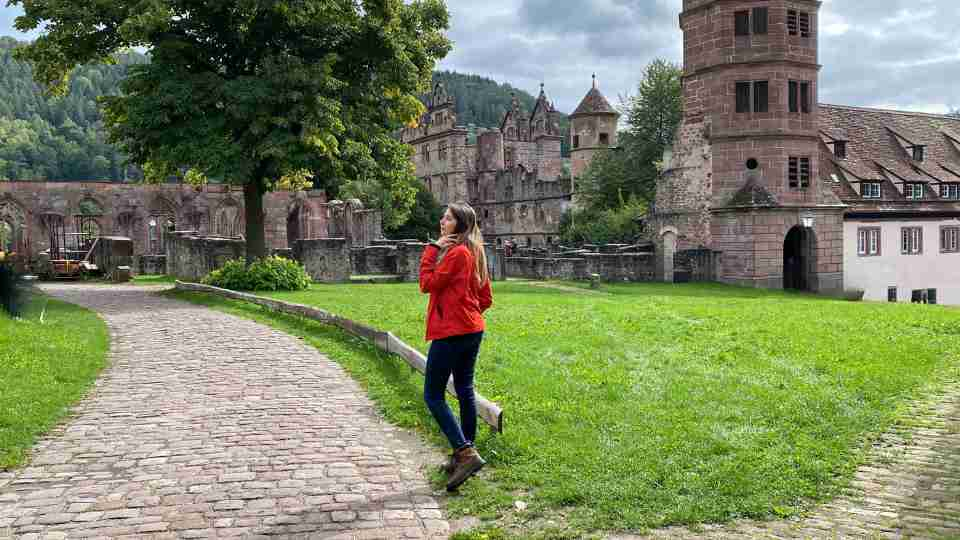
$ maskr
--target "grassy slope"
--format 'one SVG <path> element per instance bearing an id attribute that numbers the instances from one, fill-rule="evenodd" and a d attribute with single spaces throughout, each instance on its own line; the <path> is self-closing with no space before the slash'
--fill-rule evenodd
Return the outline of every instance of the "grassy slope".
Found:
<path id="1" fill-rule="evenodd" d="M 839 302 L 810 296 L 705 285 L 672 286 L 651 284 L 608 287 L 609 296 L 584 295 L 502 282 L 495 287 L 495 300 L 478 370 L 478 391 L 503 405 L 506 415 L 504 436 L 481 436 L 480 447 L 495 465 L 484 481 L 471 483 L 463 496 L 450 501 L 452 511 L 492 516 L 506 509 L 522 491 L 532 513 L 554 515 L 562 508 L 565 521 L 577 530 L 624 529 L 790 514 L 833 493 L 859 461 L 865 439 L 890 425 L 900 405 L 946 368 L 956 368 L 960 349 L 958 312 L 937 307 Z M 392 331 L 421 350 L 425 300 L 412 284 L 369 286 L 316 286 L 306 293 L 280 293 L 272 296 L 310 304 Z M 434 429 L 420 401 L 419 379 L 402 370 L 392 373 L 368 359 L 347 360 L 347 368 L 370 387 L 392 421 Z M 337 359 L 342 352 L 326 349 L 330 343 L 314 343 Z"/>
<path id="2" fill-rule="evenodd" d="M 41 296 L 34 296 L 21 321 L 13 320 L 0 312 L 0 470 L 22 465 L 37 436 L 48 430 L 66 415 L 69 406 L 82 397 L 106 363 L 106 355 L 108 348 L 108 332 L 105 323 L 89 310 Z M 39 322 L 40 315 L 45 306 L 44 323 Z"/>

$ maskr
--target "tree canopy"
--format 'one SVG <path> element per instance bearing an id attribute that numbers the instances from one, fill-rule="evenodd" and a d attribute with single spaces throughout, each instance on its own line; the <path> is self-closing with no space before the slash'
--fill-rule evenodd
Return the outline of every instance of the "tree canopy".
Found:
<path id="1" fill-rule="evenodd" d="M 409 149 L 390 135 L 403 124 L 413 122 L 423 110 L 417 96 L 427 88 L 435 62 L 446 55 L 451 45 L 445 34 L 449 16 L 442 0 L 299 0 L 225 0 L 211 3 L 185 0 L 11 0 L 12 5 L 22 3 L 25 13 L 15 22 L 19 31 L 41 30 L 40 38 L 17 51 L 17 57 L 34 63 L 34 76 L 47 87 L 62 93 L 68 75 L 80 64 L 111 61 L 128 47 L 146 47 L 152 62 L 131 67 L 119 95 L 101 98 L 110 136 L 136 163 L 145 163 L 160 174 L 188 167 L 207 177 L 221 177 L 244 185 L 248 260 L 265 255 L 262 198 L 284 175 L 310 173 L 319 186 L 335 189 L 346 180 L 377 184 L 391 199 L 392 208 L 411 208 L 416 191 Z"/>

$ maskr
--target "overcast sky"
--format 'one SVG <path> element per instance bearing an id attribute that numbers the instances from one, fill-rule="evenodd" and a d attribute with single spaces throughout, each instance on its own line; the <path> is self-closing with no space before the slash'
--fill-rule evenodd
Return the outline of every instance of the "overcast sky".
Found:
<path id="1" fill-rule="evenodd" d="M 678 17 L 683 0 L 447 0 L 451 16 L 450 36 L 455 42 L 453 51 L 438 67 L 483 75 L 537 93 L 540 81 L 559 110 L 570 113 L 589 89 L 592 73 L 596 72 L 601 88 L 613 104 L 621 94 L 633 93 L 645 65 L 657 56 L 680 63 L 682 54 Z M 943 112 L 960 107 L 960 0 L 823 0 L 820 24 L 820 101 L 826 103 L 934 112 Z M 13 28 L 13 20 L 20 8 L 1 7 L 0 12 L 0 34 L 25 38 Z"/>

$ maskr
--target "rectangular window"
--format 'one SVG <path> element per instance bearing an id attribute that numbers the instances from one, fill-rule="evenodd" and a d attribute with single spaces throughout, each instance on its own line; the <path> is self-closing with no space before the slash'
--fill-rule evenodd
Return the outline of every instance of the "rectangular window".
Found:
<path id="1" fill-rule="evenodd" d="M 811 24 L 810 23 L 810 14 L 806 12 L 799 12 L 799 32 L 800 36 L 805 38 L 810 37 Z"/>
<path id="2" fill-rule="evenodd" d="M 798 35 L 799 23 L 799 15 L 798 11 L 794 10 L 788 10 L 787 19 L 787 26 L 789 35 Z"/>
<path id="3" fill-rule="evenodd" d="M 759 81 L 754 83 L 754 112 L 761 113 L 768 112 L 768 105 L 769 101 L 768 94 L 769 94 L 768 89 L 769 85 L 767 81 Z"/>
<path id="4" fill-rule="evenodd" d="M 810 175 L 810 158 L 804 157 L 789 157 L 788 162 L 788 175 L 789 187 L 793 189 L 803 189 L 809 187 Z"/>
<path id="5" fill-rule="evenodd" d="M 579 135 L 574 135 L 573 140 L 573 148 L 579 148 L 580 144 L 580 139 Z"/>
<path id="6" fill-rule="evenodd" d="M 922 228 L 918 227 L 905 227 L 901 229 L 901 238 L 902 242 L 901 249 L 901 253 L 907 255 L 913 255 L 922 253 Z"/>
<path id="7" fill-rule="evenodd" d="M 447 156 L 447 142 L 439 142 L 438 145 L 438 156 L 440 160 L 446 160 Z"/>
<path id="8" fill-rule="evenodd" d="M 430 160 L 430 153 L 429 144 L 424 144 L 422 148 L 423 148 L 423 158 L 425 162 L 429 162 Z"/>
<path id="9" fill-rule="evenodd" d="M 913 146 L 913 160 L 920 162 L 924 161 L 924 146 Z"/>
<path id="10" fill-rule="evenodd" d="M 904 187 L 904 194 L 907 199 L 919 200 L 924 198 L 924 185 L 920 183 L 907 183 Z"/>
<path id="11" fill-rule="evenodd" d="M 881 198 L 881 182 L 865 182 L 861 184 L 861 194 L 863 198 Z"/>
<path id="12" fill-rule="evenodd" d="M 960 184 L 940 184 L 940 197 L 946 199 L 960 200 Z"/>
<path id="13" fill-rule="evenodd" d="M 747 36 L 750 32 L 750 15 L 749 11 L 737 11 L 735 14 L 735 36 Z"/>
<path id="14" fill-rule="evenodd" d="M 600 133 L 599 136 L 599 141 L 601 146 L 605 146 L 609 145 L 609 135 L 606 133 Z"/>
<path id="15" fill-rule="evenodd" d="M 933 305 L 937 305 L 937 288 L 930 288 L 926 290 L 927 294 L 927 304 Z"/>
<path id="16" fill-rule="evenodd" d="M 875 256 L 880 255 L 881 249 L 881 229 L 872 227 L 870 228 L 858 228 L 858 256 Z"/>
<path id="17" fill-rule="evenodd" d="M 956 253 L 960 252 L 960 227 L 952 226 L 947 227 L 942 227 L 940 231 L 940 251 L 944 253 Z"/>
<path id="18" fill-rule="evenodd" d="M 847 154 L 846 149 L 847 144 L 846 141 L 834 141 L 833 148 L 834 146 L 834 155 L 839 159 L 846 159 Z"/>
<path id="19" fill-rule="evenodd" d="M 736 85 L 736 113 L 746 113 L 750 111 L 751 83 L 747 82 L 738 82 Z"/>
<path id="20" fill-rule="evenodd" d="M 793 113 L 809 113 L 811 109 L 810 90 L 810 83 L 801 81 L 788 81 L 788 91 L 789 111 Z"/>
<path id="21" fill-rule="evenodd" d="M 894 287 L 888 287 L 888 302 L 897 302 L 898 298 L 898 292 L 897 287 L 893 286 Z"/>
<path id="22" fill-rule="evenodd" d="M 752 9 L 752 19 L 753 17 L 752 25 L 753 33 L 757 35 L 763 35 L 768 33 L 768 7 L 758 7 Z"/>

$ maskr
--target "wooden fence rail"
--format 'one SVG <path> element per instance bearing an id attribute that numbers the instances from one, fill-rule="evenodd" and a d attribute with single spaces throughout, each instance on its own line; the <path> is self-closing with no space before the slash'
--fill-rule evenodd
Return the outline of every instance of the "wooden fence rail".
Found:
<path id="1" fill-rule="evenodd" d="M 388 353 L 397 355 L 414 369 L 424 375 L 426 367 L 426 356 L 389 332 L 385 332 L 315 307 L 292 303 L 206 285 L 178 281 L 174 284 L 177 290 L 207 293 L 227 298 L 256 304 L 276 312 L 302 317 L 335 326 L 353 335 L 370 341 L 378 348 Z M 502 433 L 503 410 L 496 404 L 478 394 L 476 398 L 478 416 L 498 433 Z M 447 385 L 447 392 L 458 398 L 451 378 Z"/>

